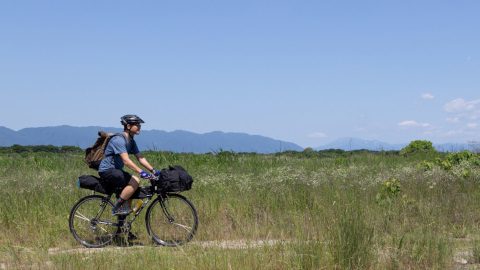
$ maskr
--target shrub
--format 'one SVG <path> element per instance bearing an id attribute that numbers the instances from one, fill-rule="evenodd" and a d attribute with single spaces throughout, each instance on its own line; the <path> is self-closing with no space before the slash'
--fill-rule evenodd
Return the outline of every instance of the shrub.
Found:
<path id="1" fill-rule="evenodd" d="M 417 153 L 435 153 L 436 151 L 434 147 L 433 146 L 432 142 L 424 140 L 415 140 L 411 142 L 405 147 L 400 151 L 400 154 L 405 155 Z"/>
<path id="2" fill-rule="evenodd" d="M 430 161 L 423 160 L 423 161 L 418 164 L 417 165 L 418 168 L 423 170 L 425 171 L 429 171 L 433 169 L 434 165 L 434 163 Z"/>
<path id="3" fill-rule="evenodd" d="M 309 147 L 305 148 L 303 151 L 304 153 L 308 153 L 315 152 L 315 150 L 313 148 Z"/>
<path id="4" fill-rule="evenodd" d="M 394 178 L 390 178 L 382 183 L 382 184 L 379 191 L 376 195 L 376 202 L 381 205 L 387 204 L 391 204 L 395 198 L 400 194 L 401 188 L 400 184 L 398 180 Z"/>
<path id="5" fill-rule="evenodd" d="M 446 160 L 447 160 L 452 164 L 454 165 L 458 165 L 464 161 L 465 161 L 478 165 L 480 164 L 480 161 L 477 155 L 469 151 L 465 151 L 467 150 L 464 151 L 455 153 L 451 153 L 447 155 Z"/>
<path id="6" fill-rule="evenodd" d="M 439 159 L 437 159 L 437 162 L 440 167 L 445 170 L 447 170 L 447 171 L 452 169 L 453 168 L 453 164 L 447 159 L 443 160 Z"/>
<path id="7" fill-rule="evenodd" d="M 467 151 L 461 151 L 463 152 L 452 153 L 448 154 L 445 159 L 441 160 L 443 159 L 438 158 L 436 159 L 436 163 L 443 169 L 448 171 L 453 169 L 454 166 L 457 166 L 463 163 L 468 165 L 469 166 L 473 165 L 477 166 L 480 165 L 480 160 L 479 156 L 471 152 Z M 465 178 L 469 175 L 464 175 Z"/>

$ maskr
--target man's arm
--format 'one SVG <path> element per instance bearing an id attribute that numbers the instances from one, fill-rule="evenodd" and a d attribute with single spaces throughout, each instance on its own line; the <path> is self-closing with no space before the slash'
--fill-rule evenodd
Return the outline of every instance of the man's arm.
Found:
<path id="1" fill-rule="evenodd" d="M 145 157 L 144 157 L 139 153 L 135 155 L 135 156 L 141 165 L 144 167 L 149 171 L 153 173 L 153 169 L 154 169 L 152 165 L 147 161 Z"/>
<path id="2" fill-rule="evenodd" d="M 142 173 L 142 169 L 135 164 L 129 157 L 128 153 L 121 153 L 120 156 L 122 159 L 125 165 L 126 166 L 136 172 L 140 174 L 141 171 Z"/>

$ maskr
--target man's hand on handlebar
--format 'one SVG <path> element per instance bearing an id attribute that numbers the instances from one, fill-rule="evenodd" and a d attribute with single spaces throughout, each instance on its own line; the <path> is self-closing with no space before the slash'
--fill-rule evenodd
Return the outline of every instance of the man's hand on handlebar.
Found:
<path id="1" fill-rule="evenodd" d="M 158 177 L 159 175 L 160 177 L 161 171 L 159 170 L 153 169 L 152 171 L 154 176 Z"/>
<path id="2" fill-rule="evenodd" d="M 140 173 L 140 177 L 144 179 L 154 179 L 155 177 L 155 176 L 142 170 Z"/>

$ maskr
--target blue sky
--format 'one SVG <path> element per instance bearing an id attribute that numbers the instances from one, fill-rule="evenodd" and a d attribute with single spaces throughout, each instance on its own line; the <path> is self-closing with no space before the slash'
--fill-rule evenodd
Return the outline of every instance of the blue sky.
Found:
<path id="1" fill-rule="evenodd" d="M 88 126 L 119 126 L 119 116 L 129 113 L 139 114 L 147 123 L 144 128 L 170 131 L 179 129 L 202 133 L 219 130 L 227 132 L 246 132 L 294 142 L 302 146 L 318 146 L 342 137 L 357 137 L 394 143 L 407 142 L 414 139 L 427 139 L 437 143 L 480 141 L 480 1 L 183 1 L 4 1 L 0 3 L 0 88 L 1 94 L 0 125 L 17 130 L 22 128 L 59 125 Z"/>

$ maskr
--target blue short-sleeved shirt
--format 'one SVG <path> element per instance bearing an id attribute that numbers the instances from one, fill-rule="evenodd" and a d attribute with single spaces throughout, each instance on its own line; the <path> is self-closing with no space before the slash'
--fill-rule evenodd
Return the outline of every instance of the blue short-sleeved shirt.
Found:
<path id="1" fill-rule="evenodd" d="M 112 169 L 123 169 L 124 165 L 123 161 L 119 155 L 123 153 L 134 154 L 138 154 L 139 152 L 137 145 L 134 139 L 130 139 L 127 143 L 127 139 L 123 135 L 119 134 L 111 138 L 106 148 L 104 153 L 104 157 L 99 166 L 99 172 L 103 172 Z"/>

